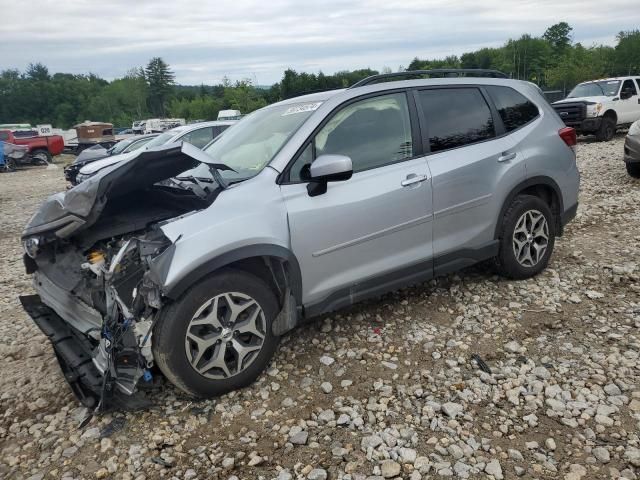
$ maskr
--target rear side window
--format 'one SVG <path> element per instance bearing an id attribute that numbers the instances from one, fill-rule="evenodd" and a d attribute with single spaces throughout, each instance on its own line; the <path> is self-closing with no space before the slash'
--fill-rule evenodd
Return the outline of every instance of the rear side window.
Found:
<path id="1" fill-rule="evenodd" d="M 423 112 L 427 120 L 429 140 L 431 152 L 437 152 L 467 145 L 490 139 L 495 137 L 494 124 L 490 109 L 480 91 L 475 88 L 444 88 L 419 91 L 419 98 Z"/>
<path id="2" fill-rule="evenodd" d="M 184 135 L 181 139 L 182 140 L 193 145 L 198 148 L 202 148 L 206 145 L 213 139 L 213 135 L 211 127 L 204 128 L 198 129 Z"/>
<path id="3" fill-rule="evenodd" d="M 486 88 L 493 100 L 503 122 L 506 131 L 510 132 L 517 129 L 535 119 L 539 114 L 538 108 L 531 101 L 515 90 L 509 87 L 493 86 L 487 86 Z"/>

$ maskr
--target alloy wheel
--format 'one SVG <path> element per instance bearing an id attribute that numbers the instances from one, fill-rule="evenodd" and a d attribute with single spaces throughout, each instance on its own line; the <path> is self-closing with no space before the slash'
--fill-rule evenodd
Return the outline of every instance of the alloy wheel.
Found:
<path id="1" fill-rule="evenodd" d="M 260 353 L 266 336 L 266 322 L 264 312 L 256 300 L 245 294 L 237 292 L 229 292 L 218 295 L 204 303 L 193 316 L 187 328 L 185 339 L 185 351 L 190 364 L 200 375 L 212 379 L 224 379 L 232 377 L 247 369 Z"/>
<path id="2" fill-rule="evenodd" d="M 519 264 L 525 267 L 532 267 L 538 264 L 544 256 L 548 246 L 549 238 L 549 230 L 547 221 L 544 215 L 538 210 L 529 210 L 522 214 L 516 224 L 513 235 L 513 249 L 515 257 Z"/>

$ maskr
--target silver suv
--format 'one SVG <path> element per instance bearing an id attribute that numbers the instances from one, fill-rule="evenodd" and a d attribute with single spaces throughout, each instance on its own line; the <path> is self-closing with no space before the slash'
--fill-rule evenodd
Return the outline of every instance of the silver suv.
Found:
<path id="1" fill-rule="evenodd" d="M 136 157 L 107 168 L 71 190 L 53 196 L 40 208 L 24 231 L 25 262 L 38 294 L 21 298 L 25 308 L 51 340 L 66 376 L 78 397 L 90 407 L 132 401 L 158 370 L 186 393 L 207 398 L 249 384 L 265 369 L 282 335 L 305 320 L 406 285 L 418 283 L 491 258 L 500 273 L 515 280 L 534 276 L 548 265 L 555 239 L 576 213 L 580 181 L 575 159 L 575 131 L 565 126 L 534 84 L 501 78 L 493 72 L 458 72 L 459 78 L 397 79 L 395 75 L 374 76 L 348 89 L 313 94 L 280 102 L 250 114 L 200 151 L 185 142 L 145 150 Z M 431 76 L 432 71 L 401 74 Z"/>

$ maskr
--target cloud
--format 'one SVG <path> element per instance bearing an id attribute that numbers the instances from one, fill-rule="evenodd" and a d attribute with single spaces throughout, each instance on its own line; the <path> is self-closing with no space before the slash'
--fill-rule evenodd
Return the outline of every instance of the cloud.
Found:
<path id="1" fill-rule="evenodd" d="M 259 84 L 269 84 L 279 80 L 283 70 L 289 67 L 300 70 L 333 72 L 339 70 L 369 67 L 378 69 L 406 65 L 415 57 L 440 57 L 472 50 L 484 46 L 497 46 L 524 33 L 539 35 L 550 25 L 564 19 L 574 27 L 574 39 L 586 45 L 602 42 L 612 44 L 618 31 L 636 28 L 640 23 L 640 13 L 635 0 L 610 0 L 604 5 L 601 0 L 547 0 L 455 0 L 385 0 L 316 1 L 298 2 L 281 0 L 259 1 L 219 1 L 174 0 L 168 3 L 151 0 L 97 2 L 85 0 L 36 0 L 27 2 L 15 2 L 3 11 L 3 20 L 0 24 L 0 68 L 24 68 L 31 62 L 41 61 L 52 71 L 79 73 L 91 72 L 109 79 L 121 76 L 130 68 L 143 65 L 153 56 L 161 56 L 173 67 L 178 82 L 185 84 L 217 83 L 226 75 L 233 79 L 250 77 Z"/>

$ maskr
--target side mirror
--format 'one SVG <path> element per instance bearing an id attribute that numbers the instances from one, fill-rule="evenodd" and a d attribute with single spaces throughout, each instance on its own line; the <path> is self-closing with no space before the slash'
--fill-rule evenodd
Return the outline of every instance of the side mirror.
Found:
<path id="1" fill-rule="evenodd" d="M 311 165 L 309 171 L 310 182 L 307 187 L 308 192 L 310 196 L 315 196 L 323 194 L 327 191 L 327 183 L 334 181 L 343 181 L 351 178 L 353 171 L 351 159 L 347 156 L 330 154 L 326 154 L 318 157 Z"/>

